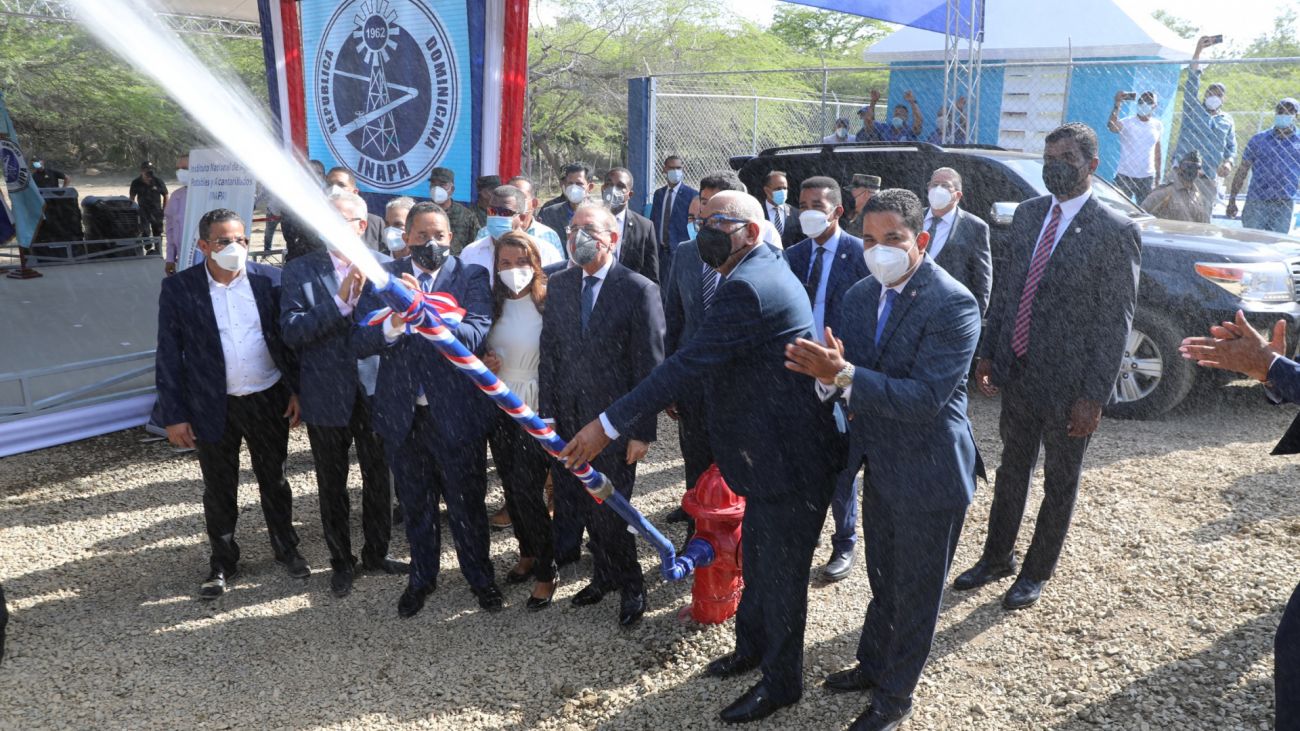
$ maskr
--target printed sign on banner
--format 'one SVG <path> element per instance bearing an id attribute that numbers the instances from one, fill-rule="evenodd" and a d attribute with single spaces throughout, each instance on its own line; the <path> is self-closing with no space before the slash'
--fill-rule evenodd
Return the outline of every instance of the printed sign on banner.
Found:
<path id="1" fill-rule="evenodd" d="M 339 164 L 355 172 L 359 188 L 367 192 L 428 196 L 428 178 L 433 167 L 451 167 L 459 180 L 472 180 L 473 123 L 468 19 L 464 0 L 302 0 L 300 7 L 306 76 L 307 138 L 310 156 L 332 167 Z"/>
<path id="2" fill-rule="evenodd" d="M 190 168 L 182 240 L 178 258 L 178 269 L 184 269 L 202 259 L 197 247 L 198 224 L 204 214 L 219 207 L 234 210 L 244 221 L 246 236 L 251 236 L 256 184 L 255 178 L 242 164 L 219 149 L 196 149 L 189 152 Z"/>

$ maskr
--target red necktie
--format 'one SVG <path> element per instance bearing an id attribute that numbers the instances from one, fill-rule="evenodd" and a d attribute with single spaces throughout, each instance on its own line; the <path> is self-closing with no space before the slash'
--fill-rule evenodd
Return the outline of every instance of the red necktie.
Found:
<path id="1" fill-rule="evenodd" d="M 1053 206 L 1051 218 L 1038 243 L 1031 262 L 1019 303 L 1011 342 L 1013 353 L 1018 357 L 1024 357 L 1027 351 L 1034 299 L 1056 242 L 1056 234 L 1061 218 L 1060 204 Z"/>

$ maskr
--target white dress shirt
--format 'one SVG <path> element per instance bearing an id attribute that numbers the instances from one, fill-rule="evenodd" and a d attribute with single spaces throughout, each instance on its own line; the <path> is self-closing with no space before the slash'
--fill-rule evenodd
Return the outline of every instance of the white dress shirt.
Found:
<path id="1" fill-rule="evenodd" d="M 814 339 L 818 342 L 824 344 L 826 299 L 830 274 L 836 258 L 842 230 L 837 227 L 824 244 L 819 244 L 813 239 L 808 268 L 800 276 L 801 282 L 806 282 L 811 274 L 818 256 L 818 251 L 824 249 L 826 253 L 822 254 L 822 269 L 813 303 L 814 325 Z"/>
<path id="2" fill-rule="evenodd" d="M 333 299 L 341 314 L 345 317 L 350 316 L 359 298 L 360 287 L 351 300 L 345 301 L 338 296 L 338 289 L 348 274 L 351 268 L 351 264 L 340 258 L 331 251 L 329 254 L 335 275 L 335 290 L 333 294 Z"/>
<path id="3" fill-rule="evenodd" d="M 473 242 L 464 248 L 458 256 L 462 263 L 479 265 L 488 271 L 490 279 L 496 279 L 495 264 L 496 254 L 494 240 L 490 237 L 486 236 Z M 540 239 L 534 237 L 533 242 L 536 246 L 542 266 L 546 267 L 564 260 L 559 251 L 553 246 Z"/>
<path id="4" fill-rule="evenodd" d="M 204 264 L 208 282 L 208 288 L 221 341 L 226 379 L 226 393 L 235 396 L 244 396 L 263 391 L 276 384 L 282 378 L 267 346 L 254 293 L 245 270 L 238 272 L 229 284 L 222 284 L 213 278 L 210 270 Z"/>
<path id="5" fill-rule="evenodd" d="M 1051 221 L 1052 215 L 1052 208 L 1058 204 L 1061 208 L 1061 218 L 1056 231 L 1053 243 L 1052 253 L 1056 252 L 1055 248 L 1080 210 L 1092 196 L 1092 192 L 1090 188 L 1086 193 L 1064 202 L 1058 200 L 1054 195 L 1052 199 L 1035 242 L 1034 250 L 1036 251 L 1038 241 L 1041 241 L 1042 237 Z"/>
<path id="6" fill-rule="evenodd" d="M 876 322 L 878 326 L 887 301 L 887 292 L 891 290 L 897 293 L 895 300 L 895 308 L 906 286 L 917 270 L 913 269 L 902 281 L 891 287 L 882 287 L 878 301 L 877 318 Z M 828 401 L 839 392 L 847 403 L 851 396 L 852 383 L 841 392 L 835 385 L 826 385 L 814 378 L 814 384 L 816 392 L 822 401 Z"/>
<path id="7" fill-rule="evenodd" d="M 626 233 L 627 208 L 625 206 L 622 211 L 615 215 L 618 235 L 618 239 L 613 250 L 613 257 L 615 261 L 619 260 L 621 249 Z"/>
<path id="8" fill-rule="evenodd" d="M 949 237 L 955 225 L 958 215 L 958 206 L 954 205 L 948 212 L 939 218 L 939 222 L 934 234 L 934 239 L 927 245 L 927 252 L 932 258 L 937 260 L 940 252 L 946 244 Z M 932 210 L 927 209 L 922 230 L 928 232 L 934 219 L 934 215 Z"/>

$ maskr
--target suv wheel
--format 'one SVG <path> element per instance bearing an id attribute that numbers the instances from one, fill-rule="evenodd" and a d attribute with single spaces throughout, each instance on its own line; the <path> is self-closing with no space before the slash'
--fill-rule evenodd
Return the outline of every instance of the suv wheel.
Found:
<path id="1" fill-rule="evenodd" d="M 1181 403 L 1190 390 L 1195 379 L 1195 365 L 1178 354 L 1182 338 L 1176 327 L 1165 316 L 1138 309 L 1124 352 L 1115 386 L 1113 403 L 1105 409 L 1107 416 L 1131 419 L 1151 419 L 1162 415 Z"/>

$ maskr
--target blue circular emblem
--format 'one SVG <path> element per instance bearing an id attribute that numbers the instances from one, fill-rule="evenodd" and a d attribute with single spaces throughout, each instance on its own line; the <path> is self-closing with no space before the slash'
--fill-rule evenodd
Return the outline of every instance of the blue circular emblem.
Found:
<path id="1" fill-rule="evenodd" d="M 460 103 L 459 72 L 454 49 L 439 15 L 423 0 L 344 0 L 327 23 L 313 67 L 312 92 L 315 96 L 319 128 L 334 158 L 352 170 L 359 182 L 378 191 L 396 191 L 426 182 L 431 171 L 445 155 L 455 135 Z"/>
<path id="2" fill-rule="evenodd" d="M 11 194 L 21 192 L 27 188 L 30 177 L 29 167 L 21 150 L 17 144 L 8 138 L 0 137 L 0 167 L 3 171 L 4 180 L 7 190 Z"/>

